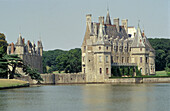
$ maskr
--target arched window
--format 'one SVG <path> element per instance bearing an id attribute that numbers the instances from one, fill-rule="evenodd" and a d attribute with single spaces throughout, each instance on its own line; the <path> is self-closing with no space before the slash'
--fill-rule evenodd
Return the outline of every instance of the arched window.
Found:
<path id="1" fill-rule="evenodd" d="M 109 70 L 110 69 L 106 68 L 106 74 L 109 74 Z"/>
<path id="2" fill-rule="evenodd" d="M 102 74 L 102 68 L 100 68 L 100 74 Z"/>
<path id="3" fill-rule="evenodd" d="M 108 51 L 108 46 L 106 48 Z"/>
<path id="4" fill-rule="evenodd" d="M 140 68 L 140 72 L 142 73 L 142 68 Z"/>
<path id="5" fill-rule="evenodd" d="M 101 47 L 99 47 L 99 50 L 101 50 Z"/>

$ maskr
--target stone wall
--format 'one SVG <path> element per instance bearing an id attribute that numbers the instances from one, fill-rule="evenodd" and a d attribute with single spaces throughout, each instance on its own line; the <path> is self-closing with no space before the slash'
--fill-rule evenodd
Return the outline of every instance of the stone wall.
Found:
<path id="1" fill-rule="evenodd" d="M 77 73 L 64 73 L 60 74 L 41 74 L 41 78 L 42 77 L 44 81 L 40 83 L 45 84 L 65 84 L 80 83 L 161 83 L 170 82 L 170 77 L 166 77 L 152 78 L 117 78 L 105 79 L 105 81 L 101 82 L 86 82 L 86 78 L 85 74 Z M 29 81 L 32 82 L 34 81 Z"/>
<path id="2" fill-rule="evenodd" d="M 105 83 L 165 83 L 170 82 L 170 77 L 161 77 L 157 78 L 117 78 L 107 79 L 106 78 Z"/>
<path id="3" fill-rule="evenodd" d="M 85 74 L 75 73 L 64 73 L 60 74 L 41 74 L 41 78 L 42 77 L 44 81 L 40 83 L 45 84 L 56 84 L 71 83 L 85 83 L 86 81 Z"/>

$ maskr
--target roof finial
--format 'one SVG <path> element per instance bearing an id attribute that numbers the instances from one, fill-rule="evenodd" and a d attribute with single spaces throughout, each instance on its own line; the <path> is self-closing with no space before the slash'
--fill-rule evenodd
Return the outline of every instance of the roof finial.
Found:
<path id="1" fill-rule="evenodd" d="M 109 8 L 108 1 L 107 2 L 107 12 L 109 12 Z"/>
<path id="2" fill-rule="evenodd" d="M 138 20 L 138 27 L 139 29 L 140 20 Z"/>

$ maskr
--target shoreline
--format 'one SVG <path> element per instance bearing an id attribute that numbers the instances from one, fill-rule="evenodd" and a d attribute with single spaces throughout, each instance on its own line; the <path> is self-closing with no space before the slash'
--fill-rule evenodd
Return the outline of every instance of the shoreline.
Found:
<path id="1" fill-rule="evenodd" d="M 19 88 L 25 87 L 29 87 L 30 85 L 31 84 L 27 83 L 26 84 L 15 86 L 4 87 L 0 87 L 0 90 L 4 89 L 8 89 Z"/>
<path id="2" fill-rule="evenodd" d="M 30 83 L 26 81 L 19 80 L 15 79 L 0 79 L 0 90 L 5 89 L 11 89 L 16 88 L 29 87 L 30 85 Z"/>

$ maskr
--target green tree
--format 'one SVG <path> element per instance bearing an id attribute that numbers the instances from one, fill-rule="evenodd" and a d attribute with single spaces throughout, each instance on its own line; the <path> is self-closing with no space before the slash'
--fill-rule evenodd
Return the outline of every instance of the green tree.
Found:
<path id="1" fill-rule="evenodd" d="M 7 71 L 8 63 L 6 59 L 4 57 L 2 52 L 0 50 L 0 78 L 7 78 Z"/>
<path id="2" fill-rule="evenodd" d="M 8 45 L 6 40 L 5 39 L 5 35 L 2 33 L 0 33 L 0 52 L 1 50 L 2 54 L 6 54 L 7 46 Z"/>

